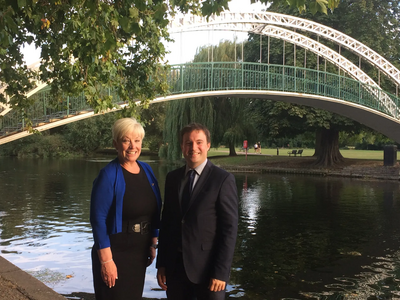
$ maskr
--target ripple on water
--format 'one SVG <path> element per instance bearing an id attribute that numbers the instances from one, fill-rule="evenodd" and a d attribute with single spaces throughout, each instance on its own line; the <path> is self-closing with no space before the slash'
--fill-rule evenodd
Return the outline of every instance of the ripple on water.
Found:
<path id="1" fill-rule="evenodd" d="M 334 299 L 353 300 L 361 300 L 372 299 L 388 300 L 399 299 L 393 296 L 400 296 L 400 279 L 398 278 L 400 274 L 400 251 L 398 251 L 393 254 L 390 254 L 385 257 L 379 257 L 373 258 L 378 261 L 373 262 L 369 265 L 362 266 L 363 269 L 369 269 L 371 272 L 361 272 L 353 278 L 347 277 L 338 277 L 334 278 L 337 282 L 325 285 L 325 288 L 329 291 L 319 292 L 300 292 L 301 295 L 307 298 L 322 300 Z"/>

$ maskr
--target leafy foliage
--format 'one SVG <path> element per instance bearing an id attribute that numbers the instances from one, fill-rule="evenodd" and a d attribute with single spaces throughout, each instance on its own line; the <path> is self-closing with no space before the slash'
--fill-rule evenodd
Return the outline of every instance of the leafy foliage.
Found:
<path id="1" fill-rule="evenodd" d="M 328 13 L 328 9 L 332 11 L 339 6 L 340 0 L 278 0 L 272 1 L 266 0 L 262 0 L 260 1 L 264 3 L 268 3 L 272 2 L 276 4 L 279 4 L 288 5 L 292 8 L 298 9 L 299 13 L 303 13 L 308 10 L 313 14 L 317 14 L 315 13 L 320 12 L 326 14 Z M 257 1 L 258 0 L 252 0 L 253 3 Z"/>
<path id="2" fill-rule="evenodd" d="M 38 80 L 51 84 L 54 102 L 64 94 L 77 94 L 84 91 L 88 101 L 96 111 L 102 111 L 113 107 L 112 98 L 101 94 L 103 88 L 108 87 L 116 90 L 121 101 L 128 101 L 133 106 L 135 100 L 147 101 L 156 95 L 165 93 L 167 89 L 164 79 L 164 71 L 161 62 L 165 54 L 165 49 L 162 42 L 169 39 L 167 28 L 169 17 L 178 12 L 208 15 L 218 13 L 228 8 L 228 0 L 174 0 L 170 1 L 158 0 L 147 1 L 137 0 L 102 0 L 96 1 L 76 0 L 0 0 L 0 82 L 7 86 L 4 92 L 11 97 L 9 104 L 15 109 L 29 108 L 31 104 L 24 94 L 32 89 Z M 285 3 L 298 8 L 302 13 L 308 6 L 312 12 L 326 12 L 327 8 L 333 9 L 338 6 L 339 0 L 274 0 L 278 3 Z M 29 70 L 24 62 L 20 47 L 32 43 L 41 50 L 41 64 L 39 70 Z M 0 96 L 0 102 L 8 102 L 3 92 Z M 265 3 L 272 1 L 260 0 Z"/>
<path id="3" fill-rule="evenodd" d="M 228 146 L 230 150 L 230 155 L 236 155 L 235 147 L 240 144 L 245 139 L 256 139 L 255 129 L 251 120 L 246 113 L 248 105 L 248 100 L 235 98 L 229 98 L 219 97 L 215 98 L 207 97 L 202 98 L 178 100 L 168 104 L 166 114 L 166 119 L 164 135 L 165 144 L 166 149 L 160 152 L 161 156 L 164 156 L 171 160 L 175 160 L 181 157 L 179 138 L 179 130 L 190 122 L 198 122 L 207 126 L 211 134 L 211 142 L 212 146 L 216 147 L 222 144 Z M 210 57 L 208 53 L 213 52 L 213 57 L 215 61 L 235 61 L 235 55 L 241 55 L 239 51 L 235 51 L 235 47 L 240 50 L 242 46 L 230 41 L 223 41 L 217 46 L 199 48 L 193 61 L 198 62 L 208 61 Z"/>
<path id="4" fill-rule="evenodd" d="M 145 130 L 145 138 L 143 141 L 143 147 L 147 147 L 152 152 L 158 152 L 160 147 L 163 143 L 163 135 L 165 120 L 166 103 L 165 102 L 151 104 L 147 109 L 141 108 L 138 112 L 139 117 Z"/>
<path id="5" fill-rule="evenodd" d="M 316 153 L 319 157 L 319 165 L 326 166 L 340 162 L 342 158 L 339 151 L 339 131 L 344 131 L 350 136 L 355 136 L 371 130 L 351 120 L 329 112 L 302 106 L 279 102 L 256 100 L 252 103 L 251 110 L 257 123 L 257 128 L 264 137 L 277 141 L 283 138 L 294 138 L 304 132 L 316 132 Z M 343 0 L 334 14 L 316 15 L 307 12 L 300 16 L 321 23 L 343 32 L 376 50 L 397 66 L 400 62 L 398 58 L 393 60 L 397 55 L 399 46 L 397 42 L 398 36 L 400 1 L 363 0 L 359 1 Z M 282 41 L 271 39 L 269 54 L 267 50 L 267 39 L 262 39 L 262 58 L 265 63 L 269 57 L 270 63 L 282 64 L 283 50 Z M 250 35 L 249 40 L 245 45 L 246 61 L 260 61 L 260 37 L 255 35 Z M 362 69 L 377 81 L 381 82 L 384 88 L 390 87 L 390 82 L 378 76 L 377 68 L 362 63 Z M 275 2 L 271 5 L 270 10 L 280 13 L 299 15 L 297 11 L 281 2 Z M 294 64 L 293 47 L 285 46 L 285 64 Z M 307 67 L 316 68 L 318 58 L 313 55 L 307 54 Z M 341 53 L 357 65 L 359 64 L 359 57 L 343 49 Z M 296 65 L 303 66 L 304 50 L 298 49 Z M 338 72 L 332 65 L 328 65 L 327 72 Z M 326 41 L 320 41 L 331 47 L 334 46 Z"/>
<path id="6" fill-rule="evenodd" d="M 51 136 L 49 131 L 44 131 L 46 132 L 36 133 L 27 137 L 20 139 L 14 141 L 6 144 L 0 145 L 0 156 L 36 157 L 44 158 L 48 157 L 67 157 L 73 155 L 74 151 L 72 146 L 67 142 L 63 135 L 59 134 L 52 134 Z"/>
<path id="7" fill-rule="evenodd" d="M 169 17 L 178 11 L 208 15 L 226 9 L 228 0 L 213 1 L 187 0 L 166 1 L 160 0 L 145 1 L 139 0 L 101 0 L 97 1 L 77 0 L 0 0 L 0 81 L 7 85 L 5 93 L 11 97 L 9 104 L 15 109 L 28 108 L 31 104 L 24 94 L 33 88 L 36 80 L 50 83 L 54 102 L 64 94 L 77 94 L 84 91 L 87 100 L 97 112 L 114 107 L 111 97 L 102 95 L 101 91 L 105 86 L 116 90 L 121 101 L 128 101 L 132 108 L 136 99 L 146 102 L 157 94 L 164 94 L 168 88 L 164 80 L 164 71 L 161 62 L 165 54 L 164 41 L 170 39 L 166 28 Z M 41 48 L 41 63 L 39 71 L 29 70 L 23 60 L 21 48 L 25 43 L 29 44 L 34 43 L 37 48 Z M 5 94 L 0 94 L 0 102 L 6 102 Z"/>
<path id="8" fill-rule="evenodd" d="M 112 142 L 112 135 L 111 128 L 114 123 L 120 116 L 118 112 L 116 113 L 110 113 L 97 116 L 77 122 L 74 122 L 66 125 L 64 130 L 64 136 L 67 141 L 75 152 L 81 152 L 85 154 L 88 154 L 102 148 L 113 147 Z"/>

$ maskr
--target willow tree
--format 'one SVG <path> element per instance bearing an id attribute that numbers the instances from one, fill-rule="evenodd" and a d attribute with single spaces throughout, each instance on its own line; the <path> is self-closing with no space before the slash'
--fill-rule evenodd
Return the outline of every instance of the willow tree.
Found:
<path id="1" fill-rule="evenodd" d="M 213 147 L 225 145 L 229 148 L 229 155 L 232 156 L 236 155 L 235 147 L 239 145 L 244 139 L 256 138 L 255 130 L 246 114 L 246 109 L 248 105 L 248 100 L 228 97 L 203 97 L 199 98 L 172 101 L 168 106 L 166 113 L 166 122 L 164 134 L 164 140 L 168 147 L 168 152 L 167 157 L 170 159 L 176 159 L 181 156 L 178 133 L 181 128 L 191 122 L 198 122 L 207 126 L 211 133 L 211 143 Z M 194 58 L 193 62 L 207 62 L 210 58 L 210 53 L 212 53 L 213 60 L 220 62 L 236 60 L 235 53 L 239 58 L 241 55 L 241 46 L 231 41 L 222 41 L 218 46 L 204 47 L 199 48 Z M 235 52 L 235 44 L 237 48 Z M 180 75 L 184 76 L 184 73 Z"/>
<path id="2" fill-rule="evenodd" d="M 193 98 L 191 99 L 176 100 L 171 102 L 167 105 L 165 122 L 164 133 L 164 141 L 167 148 L 167 158 L 170 160 L 176 160 L 181 157 L 181 153 L 179 135 L 180 130 L 186 125 L 192 122 L 197 122 L 206 126 L 213 133 L 214 117 L 214 109 L 210 98 Z"/>

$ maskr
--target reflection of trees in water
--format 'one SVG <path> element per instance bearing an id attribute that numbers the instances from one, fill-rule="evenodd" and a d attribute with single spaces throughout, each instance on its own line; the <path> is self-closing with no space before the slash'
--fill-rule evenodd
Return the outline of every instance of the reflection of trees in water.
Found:
<path id="1" fill-rule="evenodd" d="M 97 168 L 87 161 L 67 160 L 15 159 L 9 160 L 2 159 L 2 166 L 5 171 L 1 173 L 0 181 L 3 187 L 0 203 L 1 210 L 7 211 L 7 215 L 1 218 L 1 240 L 5 240 L 17 237 L 28 236 L 35 238 L 46 238 L 54 229 L 52 225 L 66 224 L 87 223 L 89 219 L 89 211 L 90 191 L 93 180 L 103 163 Z"/>
<path id="2" fill-rule="evenodd" d="M 101 162 L 95 161 L 68 159 L 19 159 L 1 158 L 0 182 L 1 186 L 0 212 L 7 212 L 0 215 L 0 236 L 3 246 L 7 244 L 9 239 L 30 236 L 34 239 L 44 239 L 56 230 L 91 231 L 89 223 L 90 195 L 93 181 L 98 174 L 101 168 L 115 157 L 104 158 Z M 161 178 L 160 182 L 160 190 L 164 192 L 164 180 L 166 173 L 176 166 L 152 164 L 157 178 Z"/>
<path id="3" fill-rule="evenodd" d="M 238 242 L 232 274 L 232 282 L 246 292 L 242 299 L 279 299 L 279 297 L 299 297 L 299 290 L 323 290 L 326 282 L 322 282 L 320 268 L 334 268 L 337 261 L 344 258 L 353 259 L 360 255 L 365 255 L 364 251 L 376 239 L 380 239 L 382 232 L 392 228 L 395 217 L 392 210 L 387 209 L 390 198 L 394 196 L 386 191 L 398 191 L 398 185 L 384 186 L 380 182 L 367 183 L 349 179 L 272 175 L 263 177 L 247 176 L 247 191 L 242 193 Z M 349 269 L 351 275 L 357 270 Z M 323 278 L 334 280 L 329 275 Z"/>

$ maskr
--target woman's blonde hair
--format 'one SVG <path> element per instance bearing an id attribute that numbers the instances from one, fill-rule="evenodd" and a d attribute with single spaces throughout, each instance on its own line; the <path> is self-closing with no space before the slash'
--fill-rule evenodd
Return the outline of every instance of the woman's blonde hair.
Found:
<path id="1" fill-rule="evenodd" d="M 133 132 L 136 136 L 136 134 L 140 136 L 141 139 L 143 139 L 145 135 L 145 133 L 144 129 L 140 123 L 138 123 L 136 119 L 132 118 L 121 118 L 115 122 L 112 128 L 112 137 L 115 142 L 116 142 L 128 133 L 129 133 Z"/>

